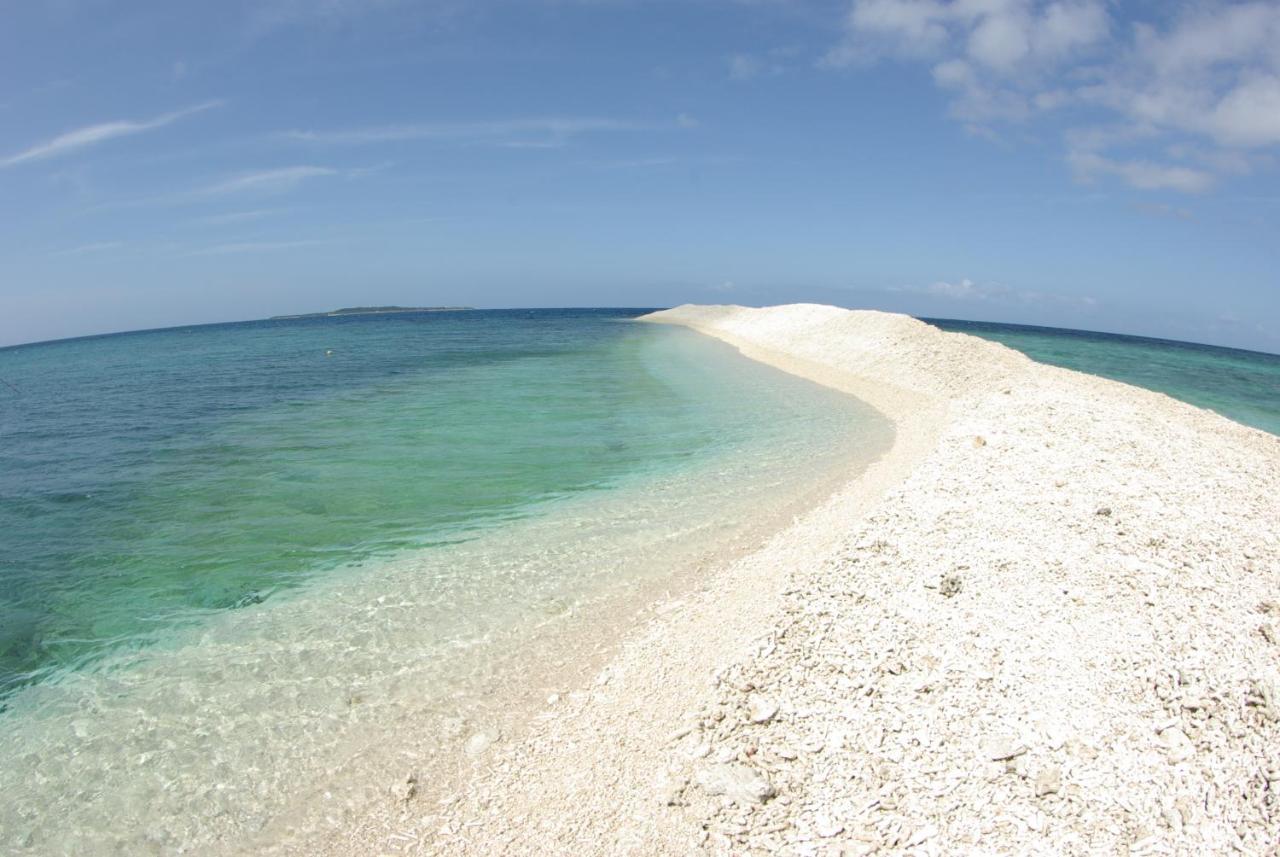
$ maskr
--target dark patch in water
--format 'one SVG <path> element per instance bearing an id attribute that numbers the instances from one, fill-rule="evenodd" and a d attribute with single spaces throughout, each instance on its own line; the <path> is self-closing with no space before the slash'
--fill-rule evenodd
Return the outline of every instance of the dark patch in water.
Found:
<path id="1" fill-rule="evenodd" d="M 241 596 L 235 603 L 231 605 L 231 609 L 240 609 L 251 606 L 264 603 L 271 593 L 254 591 Z"/>

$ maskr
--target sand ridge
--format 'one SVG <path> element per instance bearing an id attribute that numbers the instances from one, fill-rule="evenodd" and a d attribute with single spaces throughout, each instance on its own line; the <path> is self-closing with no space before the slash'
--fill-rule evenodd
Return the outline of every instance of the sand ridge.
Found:
<path id="1" fill-rule="evenodd" d="M 423 787 L 389 796 L 384 814 L 332 842 L 334 853 L 519 854 L 1224 853 L 1274 854 L 1280 834 L 1280 439 L 1155 393 L 1041 364 L 999 345 L 889 314 L 798 304 L 777 308 L 681 307 L 648 318 L 688 326 L 738 346 L 746 355 L 862 397 L 898 424 L 894 447 L 880 462 L 748 556 L 708 574 L 700 590 L 672 595 L 590 683 L 552 696 L 526 733 L 477 753 L 465 788 L 440 797 Z"/>

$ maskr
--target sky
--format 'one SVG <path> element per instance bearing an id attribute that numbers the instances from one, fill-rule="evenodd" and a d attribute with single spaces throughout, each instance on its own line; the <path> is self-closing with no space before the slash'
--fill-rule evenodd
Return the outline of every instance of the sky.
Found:
<path id="1" fill-rule="evenodd" d="M 0 1 L 0 345 L 120 330 L 246 319 L 355 305 L 614 306 L 811 301 L 940 317 L 1016 322 L 1140 334 L 1280 352 L 1280 3 L 1155 0 L 302 0 Z"/>

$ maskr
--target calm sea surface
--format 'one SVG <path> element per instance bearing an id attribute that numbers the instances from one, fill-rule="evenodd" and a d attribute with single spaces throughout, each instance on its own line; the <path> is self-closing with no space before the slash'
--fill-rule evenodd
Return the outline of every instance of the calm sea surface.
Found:
<path id="1" fill-rule="evenodd" d="M 269 829 L 302 787 L 347 761 L 378 758 L 378 728 L 476 715 L 505 659 L 535 643 L 548 628 L 602 611 L 609 599 L 758 538 L 761 511 L 783 515 L 822 485 L 884 451 L 893 433 L 887 420 L 850 398 L 747 360 L 726 345 L 681 328 L 631 322 L 635 310 L 427 312 L 256 322 L 116 335 L 0 349 L 0 568 L 0 853 L 170 853 L 238 840 Z"/>

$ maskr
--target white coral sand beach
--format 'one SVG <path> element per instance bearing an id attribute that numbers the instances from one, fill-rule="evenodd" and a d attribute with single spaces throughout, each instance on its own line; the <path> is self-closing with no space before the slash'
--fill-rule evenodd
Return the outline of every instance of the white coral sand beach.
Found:
<path id="1" fill-rule="evenodd" d="M 1117 854 L 1275 853 L 1280 829 L 1280 439 L 1156 393 L 1040 364 L 1002 346 L 891 314 L 798 305 L 764 309 L 686 306 L 648 316 L 647 321 L 686 325 L 739 347 L 747 356 L 858 396 L 894 420 L 897 435 L 889 454 L 751 553 L 706 574 L 659 606 L 613 651 L 598 676 L 554 695 L 518 730 L 467 755 L 459 738 L 458 776 L 442 794 L 429 782 L 410 783 L 337 834 L 280 849 L 310 853 L 505 854 Z"/>

